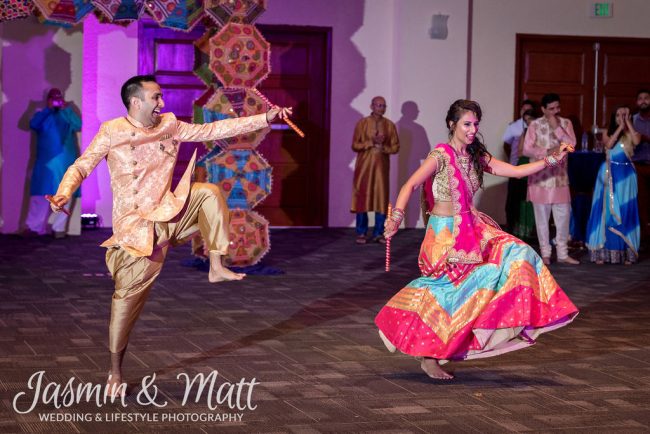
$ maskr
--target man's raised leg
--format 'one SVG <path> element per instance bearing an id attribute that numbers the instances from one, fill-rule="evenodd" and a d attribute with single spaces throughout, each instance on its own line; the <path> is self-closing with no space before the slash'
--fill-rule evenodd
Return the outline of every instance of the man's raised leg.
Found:
<path id="1" fill-rule="evenodd" d="M 210 283 L 231 280 L 241 280 L 246 274 L 232 272 L 222 265 L 222 258 L 228 251 L 229 241 L 229 209 L 218 187 L 212 183 L 197 183 L 191 184 L 190 196 L 186 206 L 181 212 L 178 219 L 169 223 L 170 238 L 180 242 L 193 236 L 198 229 L 209 252 L 210 265 L 209 278 Z"/>

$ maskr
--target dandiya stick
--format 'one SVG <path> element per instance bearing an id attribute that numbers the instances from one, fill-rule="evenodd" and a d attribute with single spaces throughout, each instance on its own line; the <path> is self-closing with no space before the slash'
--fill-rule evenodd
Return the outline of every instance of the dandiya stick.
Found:
<path id="1" fill-rule="evenodd" d="M 54 205 L 57 209 L 65 214 L 70 217 L 72 215 L 71 214 L 66 208 L 62 207 L 55 203 L 51 195 L 44 195 L 45 199 L 49 201 L 52 205 Z"/>
<path id="2" fill-rule="evenodd" d="M 305 134 L 294 122 L 289 119 L 285 117 L 283 121 L 302 138 L 304 138 Z M 264 95 L 256 88 L 251 88 L 252 91 L 257 95 L 266 103 L 271 107 L 278 107 L 274 104 Z"/>
<path id="3" fill-rule="evenodd" d="M 386 242 L 385 263 L 385 272 L 389 272 L 390 270 L 391 252 L 390 254 L 391 246 L 391 238 L 386 238 Z M 388 210 L 387 213 L 389 219 L 392 211 L 392 206 L 389 202 L 388 206 Z"/>

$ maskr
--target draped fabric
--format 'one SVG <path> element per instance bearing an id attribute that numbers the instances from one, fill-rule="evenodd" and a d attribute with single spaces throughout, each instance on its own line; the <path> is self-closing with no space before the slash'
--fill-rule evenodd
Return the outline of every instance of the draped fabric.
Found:
<path id="1" fill-rule="evenodd" d="M 606 160 L 600 168 L 596 181 L 592 202 L 592 206 L 587 228 L 587 246 L 590 252 L 591 260 L 616 263 L 625 262 L 636 262 L 640 243 L 640 228 L 637 195 L 638 190 L 636 173 L 633 163 L 625 152 L 623 143 L 619 142 L 608 151 Z"/>

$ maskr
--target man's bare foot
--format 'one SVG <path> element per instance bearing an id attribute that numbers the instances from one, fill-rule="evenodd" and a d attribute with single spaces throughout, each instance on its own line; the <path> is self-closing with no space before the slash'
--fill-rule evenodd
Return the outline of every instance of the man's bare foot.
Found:
<path id="1" fill-rule="evenodd" d="M 214 283 L 223 281 L 236 280 L 242 280 L 246 275 L 243 273 L 235 273 L 231 271 L 222 265 L 221 259 L 221 255 L 219 253 L 210 251 L 209 255 L 210 259 L 209 282 Z"/>
<path id="2" fill-rule="evenodd" d="M 424 358 L 421 363 L 421 367 L 424 372 L 431 378 L 435 379 L 450 380 L 454 378 L 453 375 L 443 370 L 436 359 L 428 358 Z"/>
<path id="3" fill-rule="evenodd" d="M 121 376 L 117 375 L 114 375 L 109 371 L 108 377 L 106 385 L 106 390 L 105 392 L 108 398 L 112 399 L 117 398 L 123 399 L 126 394 L 127 383 L 122 383 Z"/>

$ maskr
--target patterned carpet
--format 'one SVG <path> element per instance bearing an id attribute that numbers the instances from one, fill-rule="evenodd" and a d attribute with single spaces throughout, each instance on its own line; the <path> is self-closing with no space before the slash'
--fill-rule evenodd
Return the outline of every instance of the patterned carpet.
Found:
<path id="1" fill-rule="evenodd" d="M 451 383 L 431 380 L 423 374 L 414 358 L 386 352 L 373 325 L 374 315 L 391 296 L 417 274 L 416 258 L 422 230 L 404 230 L 393 242 L 393 272 L 383 273 L 383 245 L 355 245 L 352 229 L 307 230 L 273 230 L 273 249 L 264 262 L 286 273 L 273 276 L 248 276 L 244 282 L 208 283 L 207 274 L 181 265 L 189 256 L 188 245 L 172 250 L 133 334 L 124 365 L 129 388 L 125 407 L 118 403 L 74 402 L 65 408 L 63 387 L 72 377 L 74 390 L 81 381 L 102 385 L 108 368 L 107 330 L 112 284 L 103 261 L 104 250 L 96 246 L 109 235 L 105 230 L 87 231 L 80 237 L 55 240 L 50 238 L 26 239 L 0 235 L 0 433 L 90 432 L 94 433 L 183 432 L 337 433 L 342 432 L 402 433 L 445 432 L 647 432 L 650 428 L 650 275 L 647 253 L 635 266 L 582 264 L 576 267 L 553 264 L 550 271 L 582 312 L 571 326 L 542 336 L 535 347 L 494 358 L 447 365 L 457 376 Z M 206 387 L 196 403 L 197 383 L 184 406 L 184 375 L 208 374 L 217 370 L 215 388 Z M 31 375 L 45 370 L 39 405 L 22 415 L 12 407 L 17 393 L 26 392 L 16 403 L 19 411 L 28 411 L 35 392 L 27 386 Z M 159 409 L 146 400 L 146 392 L 153 396 L 153 387 L 142 389 L 142 379 L 155 373 Z M 62 384 L 56 410 L 53 386 L 45 387 L 49 382 Z"/>

